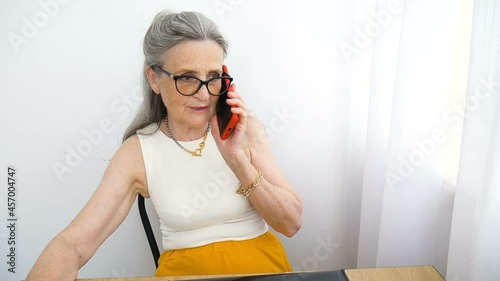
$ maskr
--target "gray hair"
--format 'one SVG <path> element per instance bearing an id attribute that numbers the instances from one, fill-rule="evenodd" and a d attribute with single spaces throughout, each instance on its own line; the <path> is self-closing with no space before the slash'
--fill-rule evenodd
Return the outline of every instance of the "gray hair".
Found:
<path id="1" fill-rule="evenodd" d="M 227 55 L 228 43 L 223 37 L 217 25 L 213 21 L 202 14 L 197 12 L 187 12 L 175 13 L 164 10 L 157 14 L 145 35 L 143 43 L 143 50 L 145 58 L 144 63 L 144 70 L 149 66 L 156 64 L 162 65 L 161 57 L 163 53 L 177 44 L 189 40 L 204 40 L 209 39 L 218 43 L 222 48 L 224 52 L 224 57 Z M 144 99 L 134 119 L 125 132 L 122 140 L 124 141 L 138 132 L 137 131 L 144 128 L 150 124 L 154 123 L 158 123 L 158 128 L 161 121 L 167 115 L 167 110 L 162 101 L 161 96 L 155 93 L 152 89 L 146 76 L 145 71 L 143 71 L 143 87 Z"/>

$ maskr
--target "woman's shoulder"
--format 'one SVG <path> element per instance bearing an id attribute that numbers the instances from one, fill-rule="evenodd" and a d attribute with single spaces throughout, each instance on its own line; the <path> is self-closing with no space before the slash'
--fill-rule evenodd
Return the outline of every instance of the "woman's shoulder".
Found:
<path id="1" fill-rule="evenodd" d="M 247 114 L 247 127 L 251 130 L 265 130 L 265 128 L 262 122 L 258 117 L 253 111 L 252 111 Z"/>
<path id="2" fill-rule="evenodd" d="M 255 113 L 251 112 L 247 115 L 247 128 L 246 133 L 247 137 L 250 141 L 251 146 L 254 147 L 259 147 L 260 146 L 268 143 L 268 137 L 265 126 Z"/>
<path id="3" fill-rule="evenodd" d="M 159 128 L 159 124 L 155 122 L 154 122 L 152 123 L 151 123 L 142 128 L 137 130 L 136 134 L 139 135 L 150 135 L 156 132 Z"/>
<path id="4" fill-rule="evenodd" d="M 146 197 L 148 196 L 144 164 L 143 156 L 139 138 L 137 134 L 130 137 L 123 142 L 116 153 L 112 160 L 113 164 L 117 166 L 121 170 L 125 172 L 124 174 L 128 176 L 134 182 L 139 183 L 139 193 Z"/>

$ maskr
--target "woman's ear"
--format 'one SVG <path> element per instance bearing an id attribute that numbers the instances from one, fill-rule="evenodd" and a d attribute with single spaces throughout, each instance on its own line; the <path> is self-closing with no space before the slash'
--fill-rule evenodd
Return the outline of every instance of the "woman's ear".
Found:
<path id="1" fill-rule="evenodd" d="M 160 94 L 161 93 L 159 85 L 161 80 L 159 75 L 153 70 L 151 66 L 147 66 L 145 72 L 146 70 L 146 76 L 152 89 L 156 94 Z"/>

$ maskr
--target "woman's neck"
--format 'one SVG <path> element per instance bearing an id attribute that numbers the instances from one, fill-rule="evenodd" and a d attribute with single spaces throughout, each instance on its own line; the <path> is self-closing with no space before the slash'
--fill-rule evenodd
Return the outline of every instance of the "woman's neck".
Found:
<path id="1" fill-rule="evenodd" d="M 192 141 L 197 140 L 203 138 L 205 134 L 208 130 L 208 123 L 201 127 L 182 127 L 176 124 L 167 118 L 162 122 L 162 128 L 167 136 L 172 137 L 178 141 Z M 168 126 L 167 124 L 168 121 Z"/>

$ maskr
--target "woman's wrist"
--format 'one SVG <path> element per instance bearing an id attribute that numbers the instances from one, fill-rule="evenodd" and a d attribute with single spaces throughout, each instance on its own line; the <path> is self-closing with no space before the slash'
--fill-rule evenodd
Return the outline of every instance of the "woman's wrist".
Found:
<path id="1" fill-rule="evenodd" d="M 230 167 L 234 174 L 238 176 L 240 170 L 244 170 L 247 166 L 251 165 L 252 160 L 251 153 L 249 148 L 243 148 L 233 154 L 224 156 L 227 165 Z"/>
<path id="2" fill-rule="evenodd" d="M 233 157 L 231 163 L 228 163 L 228 165 L 231 169 L 240 182 L 243 187 L 250 185 L 259 175 L 259 173 L 256 169 L 251 162 L 251 155 L 250 151 L 246 151 L 248 152 L 243 153 L 239 156 Z"/>
<path id="3" fill-rule="evenodd" d="M 263 175 L 261 171 L 259 169 L 258 171 L 258 175 L 252 183 L 248 185 L 243 185 L 240 181 L 238 189 L 237 188 L 236 193 L 241 195 L 247 198 L 254 189 L 259 186 L 261 182 L 263 179 Z"/>

